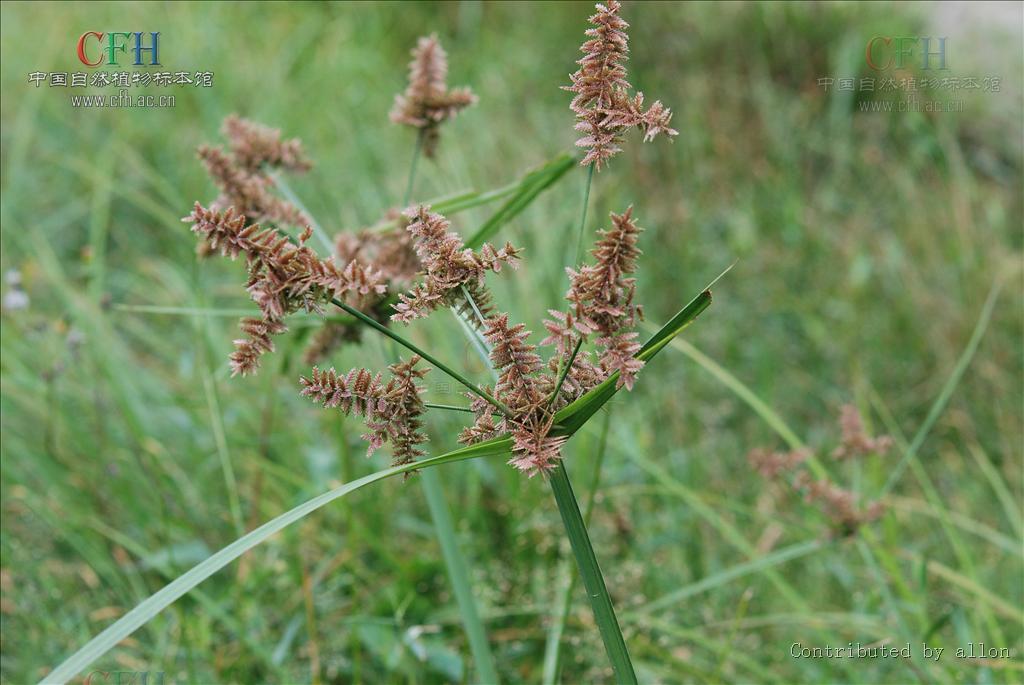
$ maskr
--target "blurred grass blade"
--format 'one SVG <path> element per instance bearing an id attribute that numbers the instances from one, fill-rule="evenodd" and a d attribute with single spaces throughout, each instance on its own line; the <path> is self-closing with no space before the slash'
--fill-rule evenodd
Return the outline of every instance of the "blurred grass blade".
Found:
<path id="1" fill-rule="evenodd" d="M 368 475 L 313 498 L 264 524 L 222 549 L 194 567 L 142 602 L 90 641 L 42 679 L 41 683 L 65 683 L 149 621 L 175 601 L 231 562 L 285 528 L 333 501 L 363 487 L 392 476 L 412 471 L 474 458 L 510 454 L 512 443 L 511 438 L 496 438 L 472 446 L 409 464 L 391 467 Z"/>
<path id="2" fill-rule="evenodd" d="M 555 414 L 555 435 L 570 435 L 584 425 L 589 418 L 608 402 L 617 391 L 616 384 L 619 374 L 616 372 L 600 384 Z M 665 324 L 645 343 L 636 357 L 647 362 L 652 358 L 709 306 L 712 298 L 710 290 L 704 290 Z"/>
<path id="3" fill-rule="evenodd" d="M 740 399 L 748 405 L 787 445 L 791 449 L 796 450 L 804 447 L 804 443 L 775 411 L 746 385 L 727 370 L 687 341 L 683 339 L 676 339 L 671 342 L 671 346 L 675 348 L 694 361 L 730 390 Z"/>
<path id="4" fill-rule="evenodd" d="M 548 478 L 574 553 L 604 646 L 614 672 L 616 683 L 637 683 L 637 679 L 595 554 L 581 513 L 564 466 L 560 460 Z"/>
<path id="5" fill-rule="evenodd" d="M 445 497 L 441 479 L 436 472 L 428 469 L 421 472 L 420 478 L 435 527 L 456 600 L 463 622 L 473 659 L 476 666 L 476 681 L 488 685 L 496 685 L 500 682 L 486 633 L 478 611 L 467 566 L 456 539 L 451 515 Z"/>
<path id="6" fill-rule="evenodd" d="M 498 224 L 491 232 L 495 231 L 521 211 L 531 202 L 535 196 L 551 185 L 575 165 L 574 157 L 567 153 L 562 153 L 539 168 L 526 173 L 523 178 L 501 187 L 487 191 L 477 191 L 473 190 L 427 200 L 423 203 L 430 205 L 433 211 L 448 216 L 504 199 L 511 198 L 496 214 Z M 369 230 L 379 231 L 397 228 L 398 220 L 390 219 L 371 226 Z M 532 192 L 532 196 L 520 206 L 523 201 L 513 203 L 513 199 L 517 197 L 524 198 Z M 470 240 L 478 239 L 476 233 Z"/>
<path id="7" fill-rule="evenodd" d="M 522 180 L 513 195 L 469 238 L 465 242 L 467 247 L 476 249 L 495 234 L 498 230 L 530 205 L 538 195 L 555 183 L 571 169 L 575 166 L 575 159 L 571 155 L 563 154 L 550 161 L 540 168 L 527 174 Z"/>
<path id="8" fill-rule="evenodd" d="M 190 316 L 204 316 L 234 318 L 252 316 L 254 310 L 250 308 L 212 308 L 151 305 L 140 305 L 115 303 L 110 306 L 110 310 L 137 313 Z"/>
<path id="9" fill-rule="evenodd" d="M 272 179 L 283 196 L 289 202 L 302 212 L 310 221 L 309 227 L 313 230 L 314 234 L 327 254 L 333 254 L 335 249 L 334 242 L 292 189 L 285 177 L 284 174 L 277 171 L 270 171 L 268 175 Z"/>
<path id="10" fill-rule="evenodd" d="M 916 459 L 918 451 L 929 434 L 933 426 L 943 412 L 949 400 L 973 358 L 988 327 L 996 302 L 1004 284 L 1005 275 L 1000 273 L 995 280 L 987 296 L 976 324 L 969 340 L 923 422 L 910 444 L 892 471 L 877 497 L 881 499 L 889 493 L 899 480 L 910 461 Z"/>
<path id="11" fill-rule="evenodd" d="M 794 544 L 753 560 L 741 563 L 709 575 L 696 582 L 687 585 L 629 612 L 627 619 L 661 611 L 685 599 L 722 585 L 742 576 L 758 573 L 764 569 L 776 566 L 797 558 L 808 555 L 827 546 L 825 540 L 813 539 Z"/>

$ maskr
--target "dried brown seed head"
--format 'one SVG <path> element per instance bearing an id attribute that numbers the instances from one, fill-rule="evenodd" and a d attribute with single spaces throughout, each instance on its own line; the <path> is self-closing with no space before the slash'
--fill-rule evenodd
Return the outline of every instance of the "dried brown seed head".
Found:
<path id="1" fill-rule="evenodd" d="M 616 0 L 609 0 L 608 5 L 596 4 L 597 13 L 588 19 L 593 26 L 584 33 L 588 38 L 580 47 L 585 56 L 578 61 L 579 69 L 570 76 L 571 84 L 562 88 L 575 94 L 569 106 L 577 118 L 575 129 L 584 135 L 576 141 L 576 145 L 587 149 L 581 165 L 595 164 L 597 170 L 621 150 L 622 135 L 630 128 L 639 127 L 644 131 L 644 141 L 650 141 L 660 133 L 671 137 L 678 134 L 669 125 L 673 113 L 658 100 L 647 111 L 643 110 L 643 94 L 639 93 L 633 98 L 629 97 L 630 84 L 627 79 L 628 41 L 626 30 L 629 26 L 619 15 L 621 4 Z"/>
<path id="2" fill-rule="evenodd" d="M 439 135 L 439 128 L 442 123 L 453 118 L 464 109 L 476 103 L 477 97 L 467 88 L 448 89 L 447 82 L 448 63 L 446 54 L 434 33 L 428 37 L 421 37 L 412 52 L 413 58 L 409 65 L 409 82 L 405 92 L 396 96 L 390 115 L 391 122 L 419 129 L 423 138 L 423 152 L 428 157 L 435 156 Z"/>

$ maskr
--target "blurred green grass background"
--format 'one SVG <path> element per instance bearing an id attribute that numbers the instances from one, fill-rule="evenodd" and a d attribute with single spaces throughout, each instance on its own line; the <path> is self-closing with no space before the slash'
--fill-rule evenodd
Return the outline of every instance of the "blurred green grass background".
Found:
<path id="1" fill-rule="evenodd" d="M 763 419 L 703 367 L 671 347 L 644 372 L 634 393 L 616 398 L 591 531 L 642 682 L 1019 682 L 1022 677 L 1022 372 L 1020 23 L 972 37 L 965 21 L 950 28 L 950 64 L 956 76 L 1002 76 L 1001 93 L 966 92 L 964 113 L 861 113 L 857 97 L 823 93 L 818 77 L 869 76 L 862 50 L 870 36 L 929 35 L 940 12 L 931 4 L 630 4 L 632 83 L 675 110 L 676 141 L 642 145 L 636 137 L 594 182 L 590 230 L 632 202 L 645 229 L 638 293 L 650 322 L 661 323 L 734 259 L 739 263 L 715 289 L 716 302 L 683 337 L 743 382 L 824 457 L 835 443 L 839 406 L 854 401 L 876 430 L 911 440 L 965 350 L 994 282 L 1004 284 L 976 355 L 889 501 L 890 513 L 860 539 L 830 543 L 796 560 L 729 578 L 730 569 L 823 534 L 825 523 L 811 507 L 784 497 L 746 465 L 749 448 L 784 444 Z M 240 265 L 194 259 L 194 238 L 178 219 L 216 194 L 193 155 L 199 142 L 219 141 L 219 121 L 234 111 L 302 138 L 317 167 L 290 185 L 331 232 L 368 225 L 400 201 L 414 137 L 386 120 L 417 36 L 437 31 L 450 55 L 450 84 L 472 86 L 481 102 L 445 129 L 438 161 L 421 165 L 417 199 L 501 186 L 573 145 L 572 117 L 566 92 L 590 4 L 463 4 L 3 4 L 1 27 L 2 270 L 18 270 L 31 303 L 2 319 L 2 680 L 31 682 L 140 600 L 239 535 L 233 501 L 247 530 L 341 481 L 378 469 L 382 460 L 363 460 L 359 426 L 298 398 L 303 331 L 289 335 L 258 378 L 228 379 L 226 360 L 237 325 L 234 317 L 157 315 L 124 310 L 120 304 L 247 310 Z M 421 488 L 395 480 L 352 496 L 307 518 L 205 583 L 95 665 L 102 670 L 164 671 L 168 682 L 464 682 L 474 670 Z M 441 474 L 501 675 L 509 682 L 537 682 L 567 546 L 548 489 L 496 461 L 446 466 Z M 78 71 L 74 43 L 87 30 L 159 31 L 165 68 L 214 71 L 214 88 L 181 91 L 172 110 L 73 110 L 63 90 L 29 85 L 30 71 Z M 544 310 L 559 303 L 585 173 L 575 169 L 499 234 L 528 249 L 525 268 L 492 281 L 499 302 L 538 334 Z M 566 633 L 563 683 L 607 680 L 606 661 L 582 590 L 576 590 Z M 789 646 L 912 641 L 949 648 L 941 661 L 793 659 Z M 439 318 L 410 328 L 414 340 L 486 377 L 450 320 Z M 868 496 L 879 492 L 903 451 L 836 477 Z M 566 465 L 582 490 L 598 443 L 596 427 L 569 443 Z M 334 365 L 384 367 L 391 351 L 370 337 L 332 358 Z M 972 642 L 1015 650 L 1011 660 L 956 660 L 951 651 Z M 443 415 L 430 421 L 434 451 L 454 447 L 455 420 Z M 648 611 L 647 604 L 710 577 L 713 586 Z M 461 214 L 454 223 L 465 235 L 494 211 L 490 206 Z M 453 403 L 456 390 L 437 378 L 430 397 Z M 998 59 L 972 65 L 982 45 Z"/>

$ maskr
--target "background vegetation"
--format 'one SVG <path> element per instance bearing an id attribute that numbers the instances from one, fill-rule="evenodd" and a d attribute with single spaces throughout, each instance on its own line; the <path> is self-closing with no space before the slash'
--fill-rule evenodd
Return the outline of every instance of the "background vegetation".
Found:
<path id="1" fill-rule="evenodd" d="M 642 146 L 637 138 L 594 182 L 591 229 L 632 202 L 645 229 L 639 289 L 650 322 L 660 323 L 736 258 L 709 311 L 641 375 L 636 391 L 614 401 L 591 532 L 642 681 L 1020 682 L 1022 665 L 1022 180 L 1020 11 L 1004 42 L 991 30 L 971 39 L 966 22 L 949 29 L 953 75 L 1002 76 L 1002 93 L 966 92 L 966 112 L 937 114 L 860 112 L 857 97 L 823 93 L 818 77 L 867 75 L 862 48 L 870 36 L 925 35 L 936 15 L 929 6 L 825 4 L 628 4 L 634 84 L 674 108 L 678 139 Z M 2 270 L 18 270 L 31 303 L 2 319 L 2 681 L 31 682 L 140 600 L 241 533 L 329 487 L 380 467 L 363 458 L 357 423 L 312 406 L 297 394 L 303 334 L 289 336 L 260 377 L 228 380 L 227 358 L 239 311 L 248 311 L 238 264 L 195 261 L 194 239 L 178 219 L 214 192 L 193 155 L 199 142 L 216 140 L 221 118 L 234 111 L 301 137 L 318 166 L 291 186 L 331 231 L 369 225 L 400 200 L 415 136 L 387 123 L 416 36 L 437 30 L 450 53 L 452 84 L 473 86 L 481 102 L 445 130 L 439 160 L 421 165 L 418 199 L 503 185 L 573 145 L 572 117 L 565 92 L 590 5 L 464 3 L 368 5 L 5 3 L 2 9 Z M 464 682 L 475 671 L 422 489 L 395 478 L 314 513 L 202 585 L 95 665 L 105 670 L 163 671 L 172 682 Z M 493 459 L 444 467 L 440 473 L 500 673 L 509 682 L 537 682 L 569 554 L 549 489 Z M 826 536 L 826 522 L 815 510 L 766 483 L 746 465 L 752 446 L 785 447 L 776 416 L 823 457 L 832 450 L 839 406 L 850 401 L 899 444 L 892 456 L 836 478 L 871 497 L 880 491 L 945 388 L 953 392 L 887 498 L 890 513 L 856 539 L 813 544 L 788 562 L 770 555 Z M 215 71 L 214 88 L 182 91 L 173 110 L 76 110 L 60 90 L 28 85 L 30 71 L 74 71 L 76 38 L 85 30 L 159 31 L 166 68 Z M 514 277 L 492 279 L 500 302 L 537 332 L 543 311 L 560 300 L 584 173 L 575 169 L 501 232 L 528 250 L 527 266 Z M 564 683 L 605 679 L 607 666 L 583 591 L 577 587 L 565 633 Z M 940 661 L 793 659 L 789 646 L 922 642 L 948 648 Z M 450 321 L 438 318 L 410 329 L 415 340 L 483 377 L 483 369 Z M 567 447 L 567 465 L 583 498 L 599 446 L 600 419 Z M 371 337 L 333 358 L 334 365 L 384 367 L 391 351 Z M 961 660 L 952 651 L 971 642 L 1015 650 L 1010 660 Z M 434 449 L 453 447 L 456 422 L 443 417 L 430 421 Z M 713 372 L 717 362 L 764 405 L 760 412 Z M 471 232 L 494 206 L 459 214 L 456 227 Z M 975 332 L 981 341 L 961 378 L 953 371 Z M 196 308 L 207 315 L 156 314 L 136 305 Z M 457 401 L 456 389 L 438 376 L 433 401 Z M 989 318 L 981 308 L 997 282 L 1003 286 Z"/>

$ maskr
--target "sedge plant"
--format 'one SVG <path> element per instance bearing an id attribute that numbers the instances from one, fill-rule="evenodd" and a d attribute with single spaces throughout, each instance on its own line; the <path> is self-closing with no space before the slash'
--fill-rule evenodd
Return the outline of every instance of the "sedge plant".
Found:
<path id="1" fill-rule="evenodd" d="M 636 676 L 596 554 L 562 460 L 562 448 L 619 390 L 633 391 L 645 365 L 711 303 L 710 291 L 706 288 L 642 345 L 635 329 L 644 312 L 635 295 L 642 229 L 634 205 L 610 214 L 587 258 L 569 267 L 565 304 L 541 323 L 548 335 L 535 345 L 530 332 L 495 300 L 487 280 L 517 268 L 526 256 L 520 248 L 487 240 L 569 168 L 560 158 L 519 183 L 497 214 L 466 240 L 453 230 L 440 205 L 411 203 L 419 158 L 435 156 L 442 125 L 477 100 L 468 88 L 448 89 L 446 55 L 436 36 L 421 38 L 413 52 L 408 88 L 397 97 L 390 119 L 417 132 L 402 210 L 392 210 L 377 226 L 328 238 L 285 185 L 282 172 L 305 172 L 311 166 L 298 140 L 283 140 L 279 131 L 233 116 L 223 125 L 228 147 L 201 146 L 199 156 L 220 192 L 207 206 L 197 202 L 185 220 L 199 239 L 198 255 L 245 259 L 247 277 L 245 288 L 259 311 L 242 319 L 229 361 L 232 375 L 253 376 L 297 312 L 324 316 L 324 324 L 305 354 L 311 368 L 297 380 L 297 391 L 326 410 L 363 419 L 368 455 L 386 447 L 392 456 L 390 467 L 321 495 L 259 527 L 188 571 L 114 623 L 46 677 L 44 682 L 63 682 L 213 573 L 281 529 L 345 494 L 395 474 L 411 475 L 437 465 L 472 458 L 501 455 L 527 477 L 547 481 L 559 510 L 616 682 L 636 683 Z M 678 135 L 670 126 L 672 112 L 658 101 L 647 107 L 627 79 L 628 39 L 619 1 L 611 0 L 590 17 L 579 65 L 569 84 L 586 176 L 576 244 L 585 243 L 587 211 L 595 175 L 619 152 L 629 129 L 640 128 L 645 141 Z M 480 385 L 401 333 L 401 326 L 452 308 L 489 362 L 496 381 Z M 409 353 L 384 369 L 337 369 L 323 363 L 339 345 L 356 342 L 368 331 L 389 339 Z M 426 422 L 431 411 L 457 411 L 472 419 L 457 438 L 463 447 L 429 458 Z M 427 373 L 446 374 L 466 390 L 463 405 L 431 405 L 422 400 Z M 312 236 L 332 250 L 326 257 L 310 246 Z M 493 667 L 478 664 L 481 675 L 493 674 Z M 457 198 L 446 209 L 458 209 Z"/>

